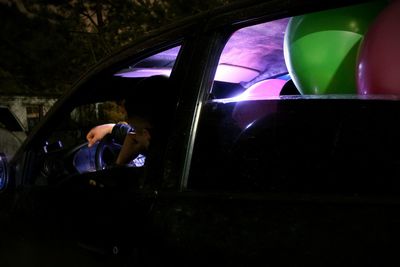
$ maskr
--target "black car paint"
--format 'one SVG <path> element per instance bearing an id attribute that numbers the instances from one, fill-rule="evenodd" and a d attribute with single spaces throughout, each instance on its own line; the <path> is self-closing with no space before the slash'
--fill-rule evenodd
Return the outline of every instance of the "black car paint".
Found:
<path id="1" fill-rule="evenodd" d="M 59 102 L 46 119 L 28 139 L 10 163 L 12 173 L 16 174 L 5 192 L 0 193 L 1 228 L 0 261 L 2 266 L 89 266 L 141 264 L 145 266 L 185 265 L 242 265 L 289 266 L 319 265 L 380 264 L 395 255 L 390 250 L 399 236 L 399 200 L 396 194 L 377 196 L 314 194 L 303 192 L 256 192 L 204 187 L 191 188 L 187 176 L 190 171 L 190 160 L 196 127 L 197 102 L 206 98 L 221 47 L 235 24 L 244 24 L 267 18 L 272 19 L 340 4 L 336 1 L 316 4 L 311 1 L 271 1 L 252 6 L 238 4 L 226 14 L 210 13 L 212 19 L 201 18 L 198 26 L 194 20 L 171 34 L 156 34 L 149 40 L 120 52 L 82 78 L 65 98 Z M 161 46 L 173 38 L 179 39 L 188 34 L 175 75 L 171 77 L 182 93 L 178 108 L 178 121 L 174 121 L 174 131 L 167 148 L 165 166 L 169 171 L 158 184 L 128 184 L 136 181 L 125 179 L 139 170 L 126 169 L 110 170 L 73 177 L 60 186 L 39 187 L 30 183 L 31 169 L 37 156 L 33 152 L 43 145 L 45 136 L 57 115 L 69 110 L 76 100 L 91 93 L 80 90 L 107 73 L 111 73 L 138 52 L 140 57 L 144 57 L 143 49 L 155 42 Z M 160 172 L 149 174 L 157 177 Z M 229 182 L 228 176 L 224 181 Z"/>

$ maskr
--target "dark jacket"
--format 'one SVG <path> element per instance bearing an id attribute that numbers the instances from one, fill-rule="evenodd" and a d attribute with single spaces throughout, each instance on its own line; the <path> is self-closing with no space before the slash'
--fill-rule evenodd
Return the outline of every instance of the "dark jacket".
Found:
<path id="1" fill-rule="evenodd" d="M 126 136 L 129 132 L 134 132 L 134 128 L 128 124 L 122 123 L 118 123 L 113 127 L 111 135 L 115 142 L 122 145 Z"/>

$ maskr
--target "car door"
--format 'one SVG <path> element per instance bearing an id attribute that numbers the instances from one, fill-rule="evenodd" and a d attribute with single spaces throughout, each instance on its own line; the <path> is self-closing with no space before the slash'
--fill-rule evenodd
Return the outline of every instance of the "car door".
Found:
<path id="1" fill-rule="evenodd" d="M 86 135 L 90 128 L 102 123 L 123 121 L 124 117 L 117 116 L 119 112 L 117 106 L 128 95 L 141 93 L 135 90 L 138 81 L 153 75 L 167 75 L 173 81 L 175 76 L 174 66 L 182 46 L 183 32 L 189 31 L 178 28 L 169 32 L 162 32 L 149 37 L 138 44 L 114 55 L 87 76 L 83 77 L 74 88 L 59 101 L 41 124 L 30 136 L 19 153 L 8 165 L 10 172 L 7 179 L 8 183 L 0 194 L 2 199 L 1 210 L 1 252 L 2 266 L 101 266 L 135 264 L 142 264 L 153 244 L 147 238 L 153 234 L 147 222 L 157 195 L 157 191 L 163 170 L 163 147 L 154 154 L 146 155 L 146 164 L 140 163 L 114 168 L 112 162 L 108 165 L 96 166 L 98 150 L 87 148 Z M 106 143 L 106 152 L 115 155 L 112 145 Z M 102 162 L 110 161 L 105 151 Z M 175 120 L 172 113 L 171 121 Z"/>
<path id="2" fill-rule="evenodd" d="M 177 265 L 241 265 L 290 266 L 316 265 L 377 264 L 397 258 L 392 249 L 398 238 L 398 183 L 396 178 L 399 170 L 398 159 L 395 152 L 399 145 L 397 139 L 399 128 L 391 122 L 398 120 L 400 114 L 398 98 L 370 96 L 366 99 L 356 94 L 332 95 L 304 94 L 293 82 L 284 54 L 284 33 L 291 17 L 283 14 L 299 14 L 297 9 L 315 11 L 311 6 L 284 5 L 275 8 L 266 4 L 262 16 L 262 5 L 230 13 L 210 22 L 201 42 L 202 51 L 197 51 L 205 59 L 199 79 L 190 83 L 201 90 L 196 96 L 189 97 L 197 106 L 191 106 L 193 121 L 184 129 L 190 133 L 185 151 L 187 161 L 183 161 L 180 191 L 160 190 L 152 215 L 152 222 L 162 242 L 156 247 L 163 256 L 159 261 Z M 376 249 L 375 244 L 380 244 L 384 249 Z"/>

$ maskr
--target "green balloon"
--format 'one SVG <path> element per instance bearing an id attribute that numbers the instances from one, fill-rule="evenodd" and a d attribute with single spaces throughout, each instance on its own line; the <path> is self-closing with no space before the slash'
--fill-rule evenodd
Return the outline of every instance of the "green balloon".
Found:
<path id="1" fill-rule="evenodd" d="M 354 94 L 357 92 L 356 87 L 356 65 L 358 52 L 360 45 L 369 26 L 382 9 L 387 5 L 387 1 L 375 1 L 369 3 L 308 14 L 291 18 L 286 29 L 284 43 L 284 53 L 286 65 L 294 83 L 302 94 Z"/>

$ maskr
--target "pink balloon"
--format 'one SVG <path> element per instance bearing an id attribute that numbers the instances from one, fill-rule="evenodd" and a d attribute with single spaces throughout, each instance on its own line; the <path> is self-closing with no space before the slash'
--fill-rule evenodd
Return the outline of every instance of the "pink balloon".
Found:
<path id="1" fill-rule="evenodd" d="M 253 85 L 246 90 L 242 95 L 244 98 L 249 99 L 261 100 L 262 99 L 267 99 L 272 96 L 279 96 L 280 92 L 286 81 L 281 79 L 270 79 L 268 80 L 264 80 Z"/>
<path id="2" fill-rule="evenodd" d="M 276 112 L 276 102 L 254 101 L 243 101 L 246 100 L 259 100 L 270 99 L 274 97 L 279 97 L 282 88 L 286 82 L 285 80 L 277 79 L 269 79 L 257 83 L 253 85 L 240 95 L 234 98 L 239 100 L 235 107 L 233 111 L 232 117 L 242 129 L 250 125 L 254 121 L 270 114 Z"/>
<path id="3" fill-rule="evenodd" d="M 377 17 L 370 27 L 361 46 L 357 64 L 357 89 L 359 94 L 367 95 L 368 94 L 391 94 L 400 95 L 400 0 L 395 0 L 388 5 Z"/>

